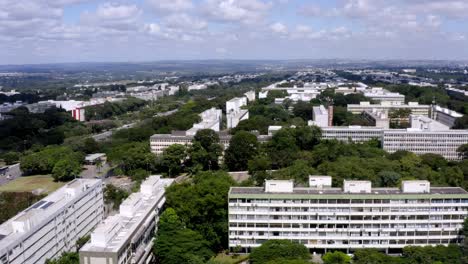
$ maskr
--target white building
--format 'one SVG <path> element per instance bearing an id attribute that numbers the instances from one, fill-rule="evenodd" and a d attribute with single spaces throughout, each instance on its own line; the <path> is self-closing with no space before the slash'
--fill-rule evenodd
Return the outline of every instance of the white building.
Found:
<path id="1" fill-rule="evenodd" d="M 396 129 L 384 130 L 382 140 L 383 149 L 391 153 L 399 150 L 403 150 L 413 152 L 418 155 L 422 154 L 431 153 L 438 154 L 449 160 L 456 160 L 460 159 L 457 152 L 458 147 L 464 144 L 468 144 L 468 130 L 456 130 L 434 131 L 409 128 L 407 129 Z"/>
<path id="2" fill-rule="evenodd" d="M 322 105 L 318 106 L 315 106 L 314 105 L 312 115 L 313 113 L 313 124 L 318 126 L 321 127 L 328 127 L 329 125 L 329 117 L 328 110 Z"/>
<path id="3" fill-rule="evenodd" d="M 404 104 L 405 98 L 405 96 L 401 94 L 397 93 L 393 93 L 381 88 L 375 87 L 370 89 L 368 89 L 363 91 L 363 95 L 373 100 L 373 101 L 382 102 L 387 102 L 391 104 Z"/>
<path id="4" fill-rule="evenodd" d="M 195 90 L 202 90 L 207 88 L 208 86 L 205 84 L 193 84 L 188 86 L 188 91 Z"/>
<path id="5" fill-rule="evenodd" d="M 450 127 L 443 124 L 426 116 L 410 115 L 410 122 L 411 128 L 426 131 L 441 131 L 450 130 Z"/>
<path id="6" fill-rule="evenodd" d="M 421 105 L 417 102 L 408 102 L 408 104 L 394 104 L 387 102 L 382 102 L 379 104 L 370 104 L 370 102 L 360 102 L 360 104 L 347 104 L 347 111 L 356 114 L 360 114 L 366 110 L 370 110 L 374 109 L 378 111 L 385 111 L 389 112 L 400 109 L 409 109 L 412 114 L 429 116 L 431 107 L 430 105 Z"/>
<path id="7" fill-rule="evenodd" d="M 432 109 L 434 115 L 433 119 L 434 118 L 438 121 L 452 128 L 454 124 L 456 119 L 459 118 L 463 117 L 463 115 L 455 111 L 451 110 L 447 108 L 443 108 L 439 106 L 434 106 Z"/>
<path id="8" fill-rule="evenodd" d="M 336 140 L 348 142 L 363 142 L 368 141 L 373 139 L 382 140 L 383 130 L 382 128 L 374 127 L 352 126 L 344 126 L 338 127 L 337 125 L 333 127 L 325 127 L 321 128 L 322 130 L 322 139 L 332 140 Z"/>
<path id="9" fill-rule="evenodd" d="M 252 102 L 255 101 L 256 97 L 255 91 L 249 91 L 245 93 L 244 92 L 244 96 L 247 98 L 248 102 Z"/>
<path id="10" fill-rule="evenodd" d="M 21 212 L 0 226 L 0 263 L 4 264 L 29 263 L 43 263 L 48 259 L 59 257 L 62 253 L 75 250 L 75 246 L 78 239 L 89 234 L 94 227 L 102 220 L 104 207 L 102 187 L 102 181 L 94 179 L 76 179 Z"/>
<path id="11" fill-rule="evenodd" d="M 295 187 L 292 181 L 267 180 L 264 187 L 231 187 L 229 194 L 229 248 L 241 247 L 244 252 L 248 252 L 252 249 L 271 239 L 286 239 L 302 244 L 314 252 L 321 253 L 331 250 L 343 250 L 352 254 L 356 249 L 374 248 L 391 253 L 398 253 L 406 246 L 422 246 L 447 245 L 461 242 L 459 231 L 468 212 L 468 192 L 458 187 L 431 187 L 428 181 L 403 181 L 402 188 L 372 188 L 371 183 L 366 181 L 344 181 L 344 188 L 330 188 L 331 179 L 318 179 L 318 184 L 307 187 Z M 311 182 L 315 181 L 312 176 Z"/>
<path id="12" fill-rule="evenodd" d="M 217 132 L 221 131 L 220 130 L 222 115 L 222 110 L 214 108 L 211 108 L 199 114 L 201 120 L 200 122 L 193 125 L 193 127 L 186 131 L 187 135 L 188 135 L 194 136 L 195 135 L 197 131 L 204 129 L 211 129 Z"/>
<path id="13" fill-rule="evenodd" d="M 235 128 L 241 120 L 245 120 L 249 118 L 249 113 L 247 109 L 242 109 L 242 107 L 247 105 L 247 98 L 245 97 L 236 97 L 226 102 L 226 110 L 227 128 Z"/>
<path id="14" fill-rule="evenodd" d="M 98 264 L 102 263 L 125 264 L 136 263 L 140 264 L 147 263 L 151 260 L 152 256 L 151 252 L 152 248 L 154 235 L 156 231 L 160 213 L 165 201 L 165 188 L 171 184 L 175 180 L 171 179 L 161 179 L 160 176 L 151 176 L 142 183 L 139 192 L 131 194 L 120 206 L 118 214 L 107 218 L 92 232 L 90 241 L 81 248 L 79 253 L 81 264 Z"/>
<path id="15" fill-rule="evenodd" d="M 389 129 L 390 125 L 390 122 L 387 111 L 381 111 L 374 109 L 370 110 L 366 110 L 363 112 L 363 116 L 368 120 L 376 127 L 387 129 Z"/>

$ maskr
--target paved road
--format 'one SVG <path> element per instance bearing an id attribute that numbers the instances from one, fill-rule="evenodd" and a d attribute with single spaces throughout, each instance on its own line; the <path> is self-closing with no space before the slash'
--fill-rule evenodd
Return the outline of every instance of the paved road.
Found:
<path id="1" fill-rule="evenodd" d="M 22 174 L 21 170 L 20 169 L 20 163 L 19 163 L 12 165 L 8 166 L 8 168 L 4 173 L 0 174 L 0 185 L 3 185 L 21 176 Z"/>
<path id="2" fill-rule="evenodd" d="M 134 123 L 127 124 L 112 130 L 106 131 L 99 134 L 93 135 L 92 138 L 97 141 L 102 141 L 107 140 L 111 135 L 112 137 L 113 132 L 116 131 L 123 129 L 126 129 L 134 127 L 137 123 L 138 122 L 134 122 Z"/>

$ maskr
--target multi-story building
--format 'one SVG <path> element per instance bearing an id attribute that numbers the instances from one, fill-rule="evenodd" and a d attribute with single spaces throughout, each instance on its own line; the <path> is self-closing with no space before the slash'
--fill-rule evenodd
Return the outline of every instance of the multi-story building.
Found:
<path id="1" fill-rule="evenodd" d="M 432 110 L 433 114 L 432 118 L 447 126 L 452 127 L 453 127 L 454 124 L 457 118 L 459 118 L 463 117 L 463 115 L 455 111 L 445 108 L 443 108 L 439 106 L 433 106 Z"/>
<path id="2" fill-rule="evenodd" d="M 201 122 L 194 124 L 190 129 L 186 131 L 187 135 L 191 135 L 194 136 L 198 130 L 205 129 L 211 129 L 217 132 L 219 132 L 221 127 L 222 111 L 220 109 L 212 108 L 211 108 L 199 114 L 200 118 L 201 118 Z"/>
<path id="3" fill-rule="evenodd" d="M 387 111 L 379 111 L 375 109 L 371 109 L 373 110 L 365 110 L 362 114 L 365 118 L 371 122 L 373 126 L 386 129 L 389 129 L 390 125 L 390 122 Z"/>
<path id="4" fill-rule="evenodd" d="M 390 92 L 384 89 L 375 87 L 376 88 L 368 89 L 364 90 L 363 93 L 364 96 L 369 98 L 374 101 L 379 102 L 387 102 L 391 104 L 404 104 L 405 98 L 405 96 L 401 94 L 397 93 Z"/>
<path id="5" fill-rule="evenodd" d="M 393 111 L 401 109 L 409 109 L 411 112 L 411 114 L 429 116 L 431 107 L 430 105 L 421 105 L 417 102 L 408 102 L 408 104 L 392 104 L 388 102 L 383 102 L 379 104 L 370 104 L 370 102 L 361 102 L 358 104 L 348 104 L 346 110 L 354 114 L 359 114 L 367 110 L 372 110 L 374 109 L 378 111 L 386 111 L 390 113 Z"/>
<path id="6" fill-rule="evenodd" d="M 226 110 L 227 128 L 235 128 L 241 120 L 245 120 L 249 118 L 249 113 L 247 109 L 242 109 L 242 107 L 247 105 L 247 97 L 238 97 L 230 100 L 226 102 Z"/>
<path id="7" fill-rule="evenodd" d="M 447 245 L 461 242 L 459 232 L 468 213 L 468 192 L 458 187 L 431 187 L 428 181 L 402 181 L 402 188 L 372 188 L 370 181 L 344 181 L 343 188 L 331 188 L 331 177 L 321 176 L 315 177 L 311 176 L 310 187 L 295 187 L 292 181 L 267 180 L 264 187 L 231 187 L 229 194 L 229 248 L 240 247 L 245 253 L 271 239 L 286 239 L 303 244 L 313 252 L 321 253 L 331 250 L 342 250 L 351 253 L 358 249 L 374 248 L 391 253 L 401 252 L 402 248 L 409 246 Z"/>
<path id="8" fill-rule="evenodd" d="M 391 153 L 399 150 L 403 150 L 413 152 L 418 155 L 422 154 L 431 153 L 438 154 L 449 160 L 456 160 L 460 159 L 457 151 L 458 147 L 464 144 L 468 144 L 468 130 L 455 130 L 435 131 L 410 128 L 406 129 L 398 129 L 384 130 L 383 133 L 382 143 L 383 149 Z"/>
<path id="9" fill-rule="evenodd" d="M 76 179 L 21 212 L 0 226 L 0 263 L 4 264 L 29 263 L 45 263 L 46 259 L 52 259 L 58 257 L 64 252 L 75 250 L 77 240 L 82 237 L 88 235 L 103 218 L 104 206 L 102 186 L 102 181 L 95 179 Z"/>
<path id="10" fill-rule="evenodd" d="M 163 179 L 158 176 L 151 176 L 141 184 L 140 192 L 131 194 L 120 206 L 118 214 L 107 218 L 92 231 L 90 241 L 81 248 L 79 252 L 81 264 L 97 264 L 102 263 L 125 264 L 136 263 L 140 264 L 149 262 L 152 257 L 151 251 L 153 243 L 154 234 L 156 231 L 160 213 L 165 201 L 165 188 L 173 183 L 173 179 Z"/>
<path id="11" fill-rule="evenodd" d="M 250 103 L 254 101 L 255 101 L 256 97 L 256 95 L 255 91 L 249 91 L 245 93 L 244 94 L 244 95 Z"/>
<path id="12" fill-rule="evenodd" d="M 327 109 L 322 105 L 318 106 L 314 106 L 313 109 L 312 113 L 313 115 L 313 120 L 312 124 L 316 125 L 320 127 L 326 127 L 330 125 L 329 122 L 329 114 Z"/>
<path id="13" fill-rule="evenodd" d="M 325 127 L 321 128 L 322 130 L 322 139 L 326 139 L 331 140 L 335 139 L 341 141 L 361 142 L 368 141 L 374 139 L 382 140 L 382 134 L 383 128 L 373 127 L 351 126 L 343 126 L 341 127 Z"/>

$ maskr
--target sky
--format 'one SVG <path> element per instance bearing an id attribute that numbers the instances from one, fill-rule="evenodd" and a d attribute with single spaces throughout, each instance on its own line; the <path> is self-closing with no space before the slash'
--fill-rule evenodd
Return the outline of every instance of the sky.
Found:
<path id="1" fill-rule="evenodd" d="M 0 0 L 0 64 L 17 64 L 71 62 L 127 62 L 171 60 L 227 59 L 427 59 L 468 60 L 468 0 L 265 0 L 92 0 Z"/>

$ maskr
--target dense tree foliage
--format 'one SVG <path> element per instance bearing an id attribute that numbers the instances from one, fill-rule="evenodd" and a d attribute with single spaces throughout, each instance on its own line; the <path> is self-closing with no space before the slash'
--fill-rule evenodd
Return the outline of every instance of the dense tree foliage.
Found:
<path id="1" fill-rule="evenodd" d="M 104 189 L 104 197 L 106 204 L 112 204 L 114 210 L 117 210 L 122 202 L 129 196 L 128 192 L 111 184 L 107 184 Z"/>
<path id="2" fill-rule="evenodd" d="M 12 111 L 10 114 L 14 117 L 0 122 L 0 150 L 7 151 L 5 150 L 23 151 L 28 149 L 35 145 L 42 145 L 61 144 L 66 136 L 66 134 L 76 134 L 77 132 L 88 133 L 85 126 L 74 120 L 70 114 L 61 109 L 51 108 L 40 114 L 31 113 L 23 106 Z"/>
<path id="3" fill-rule="evenodd" d="M 189 155 L 189 162 L 190 166 L 198 169 L 209 170 L 217 170 L 219 167 L 219 158 L 222 153 L 222 147 L 219 142 L 219 135 L 214 131 L 210 129 L 203 129 L 198 131 L 195 135 L 191 146 L 188 151 Z"/>
<path id="4" fill-rule="evenodd" d="M 185 146 L 178 144 L 174 144 L 165 149 L 161 158 L 160 157 L 160 162 L 159 166 L 162 172 L 166 172 L 169 177 L 177 176 L 181 172 L 183 171 L 183 164 L 187 157 L 187 150 Z"/>
<path id="5" fill-rule="evenodd" d="M 102 104 L 85 107 L 85 114 L 86 120 L 100 120 L 109 118 L 114 116 L 119 115 L 126 113 L 130 111 L 134 111 L 138 110 L 146 104 L 144 100 L 136 98 L 131 97 L 119 102 L 110 102 L 106 101 L 106 102 Z"/>
<path id="6" fill-rule="evenodd" d="M 271 261 L 275 261 L 272 263 L 282 263 L 278 261 L 289 261 L 294 260 L 305 261 L 309 260 L 310 256 L 308 249 L 304 245 L 292 242 L 289 240 L 268 240 L 259 247 L 253 249 L 249 259 L 251 264 L 262 264 L 271 263 Z"/>
<path id="7" fill-rule="evenodd" d="M 326 264 L 350 264 L 351 262 L 351 257 L 344 253 L 339 251 L 335 251 L 331 252 L 328 252 L 322 256 L 323 263 Z"/>
<path id="8" fill-rule="evenodd" d="M 49 146 L 39 151 L 31 153 L 26 155 L 21 158 L 21 169 L 26 174 L 46 174 L 53 173 L 56 180 L 67 180 L 78 175 L 81 170 L 81 165 L 84 159 L 83 153 L 75 152 L 67 146 Z"/>
<path id="9" fill-rule="evenodd" d="M 209 247 L 216 252 L 227 247 L 228 234 L 227 233 L 228 228 L 227 203 L 227 195 L 229 188 L 235 184 L 230 176 L 224 172 L 201 172 L 193 177 L 193 182 L 174 185 L 167 188 L 166 193 L 166 205 L 174 209 L 184 226 L 200 233 L 209 243 Z"/>
<path id="10" fill-rule="evenodd" d="M 248 166 L 248 161 L 258 154 L 258 144 L 257 137 L 249 132 L 243 131 L 238 131 L 231 139 L 229 145 L 225 152 L 224 161 L 226 165 L 230 171 L 242 171 L 247 170 Z"/>
<path id="11" fill-rule="evenodd" d="M 44 263 L 49 264 L 79 264 L 79 254 L 76 252 L 64 252 L 59 258 L 51 260 L 48 260 Z"/>

